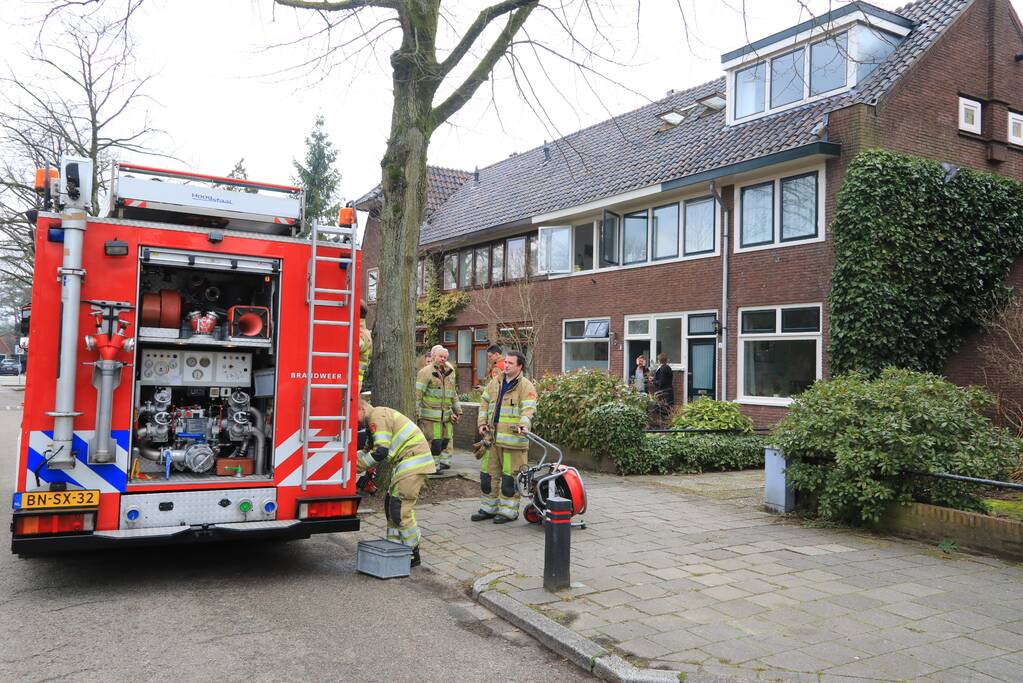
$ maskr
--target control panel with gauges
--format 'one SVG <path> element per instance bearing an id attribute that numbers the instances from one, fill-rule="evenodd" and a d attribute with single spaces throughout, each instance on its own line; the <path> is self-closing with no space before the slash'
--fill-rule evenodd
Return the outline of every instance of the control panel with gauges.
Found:
<path id="1" fill-rule="evenodd" d="M 244 387 L 250 386 L 252 379 L 252 353 L 239 352 L 145 349 L 141 353 L 139 378 L 142 385 L 209 387 L 217 386 Z"/>

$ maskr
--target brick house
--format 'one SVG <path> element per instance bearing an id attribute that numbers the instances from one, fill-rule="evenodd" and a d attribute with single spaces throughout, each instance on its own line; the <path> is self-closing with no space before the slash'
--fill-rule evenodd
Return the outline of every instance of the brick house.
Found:
<path id="1" fill-rule="evenodd" d="M 828 297 L 833 260 L 828 227 L 849 161 L 865 148 L 883 147 L 1023 180 L 1023 26 L 1007 0 L 920 0 L 892 13 L 859 1 L 722 55 L 723 76 L 471 173 L 431 169 L 431 206 L 421 235 L 421 258 L 438 265 L 440 287 L 470 291 L 472 301 L 443 334 L 465 390 L 485 373 L 485 346 L 491 340 L 527 347 L 535 375 L 592 366 L 626 377 L 634 371 L 636 356 L 667 353 L 675 375 L 677 403 L 705 394 L 735 401 L 760 425 L 780 419 L 793 395 L 828 373 Z M 359 208 L 370 212 L 363 259 L 372 300 L 379 243 L 377 189 L 358 201 Z M 972 339 L 946 370 L 953 380 L 979 383 L 983 378 Z M 1023 283 L 1023 268 L 1011 278 Z"/>

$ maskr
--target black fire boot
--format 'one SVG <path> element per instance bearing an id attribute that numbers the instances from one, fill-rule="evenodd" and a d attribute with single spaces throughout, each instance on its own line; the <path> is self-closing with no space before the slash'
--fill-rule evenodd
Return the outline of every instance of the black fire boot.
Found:
<path id="1" fill-rule="evenodd" d="M 494 518 L 495 516 L 494 514 L 485 512 L 481 510 L 471 515 L 470 519 L 474 522 L 483 521 Z"/>
<path id="2" fill-rule="evenodd" d="M 413 548 L 410 565 L 410 567 L 415 567 L 420 566 L 421 562 L 420 549 L 417 545 L 417 547 Z"/>

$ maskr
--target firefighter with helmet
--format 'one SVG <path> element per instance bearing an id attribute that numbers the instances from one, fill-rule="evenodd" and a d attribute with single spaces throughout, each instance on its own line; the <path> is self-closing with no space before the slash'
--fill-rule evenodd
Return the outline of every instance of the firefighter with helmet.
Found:
<path id="1" fill-rule="evenodd" d="M 519 495 L 515 476 L 527 464 L 529 443 L 525 434 L 529 429 L 535 412 L 537 395 L 534 385 L 524 375 L 525 356 L 520 351 L 511 351 L 506 355 L 504 376 L 490 381 L 482 395 L 478 424 L 480 433 L 490 445 L 487 472 L 481 474 L 481 502 L 479 511 L 470 516 L 472 521 L 482 521 L 490 519 L 499 524 L 515 520 L 519 514 Z"/>
<path id="2" fill-rule="evenodd" d="M 457 385 L 455 371 L 452 365 L 447 362 L 449 352 L 445 347 L 437 345 L 432 348 L 430 362 L 417 373 L 415 386 L 416 392 L 416 411 L 420 426 L 430 443 L 430 449 L 437 462 L 438 471 L 449 469 L 453 450 L 453 425 L 459 420 L 461 409 L 457 395 Z"/>
<path id="3" fill-rule="evenodd" d="M 415 506 L 427 476 L 437 470 L 424 434 L 412 420 L 395 410 L 385 407 L 373 407 L 367 400 L 359 400 L 358 424 L 366 433 L 365 444 L 361 443 L 357 467 L 360 472 L 386 464 L 390 466 L 390 476 L 384 501 L 384 510 L 387 523 L 387 539 L 413 548 L 411 566 L 418 566 L 421 561 L 419 548 L 422 535 L 416 520 Z"/>

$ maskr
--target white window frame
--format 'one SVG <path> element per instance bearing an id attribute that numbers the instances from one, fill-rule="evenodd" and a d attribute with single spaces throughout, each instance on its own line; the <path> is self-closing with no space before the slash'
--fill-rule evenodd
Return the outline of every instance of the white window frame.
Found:
<path id="1" fill-rule="evenodd" d="M 566 374 L 567 345 L 575 343 L 591 343 L 603 340 L 608 344 L 608 367 L 606 372 L 610 372 L 611 364 L 611 338 L 612 336 L 611 325 L 612 316 L 608 315 L 597 315 L 580 318 L 569 318 L 561 320 L 562 334 L 562 355 L 561 372 Z M 599 321 L 608 320 L 608 336 L 604 338 L 590 338 L 566 339 L 565 334 L 565 328 L 567 323 L 576 322 L 584 322 L 584 332 L 587 322 Z"/>
<path id="2" fill-rule="evenodd" d="M 442 269 L 440 281 L 442 291 L 453 291 L 459 289 L 459 251 L 447 252 L 442 259 Z M 453 285 L 449 287 L 446 279 L 448 271 L 448 260 L 453 258 L 455 263 L 454 281 Z"/>
<path id="3" fill-rule="evenodd" d="M 540 227 L 536 238 L 538 242 L 538 263 L 537 274 L 564 274 L 571 273 L 574 268 L 574 235 L 575 225 L 552 225 Z M 552 268 L 550 261 L 551 255 L 549 251 L 548 244 L 554 234 L 567 232 L 568 238 L 568 259 L 567 266 Z"/>
<path id="4" fill-rule="evenodd" d="M 734 188 L 734 201 L 735 209 L 732 216 L 733 247 L 734 253 L 741 253 L 796 246 L 821 242 L 826 239 L 825 200 L 827 192 L 826 187 L 826 168 L 823 163 L 809 168 L 795 169 L 781 173 L 753 178 L 736 184 Z M 795 239 L 781 240 L 781 214 L 782 206 L 781 181 L 787 179 L 813 173 L 817 172 L 817 235 L 803 239 Z M 742 247 L 742 188 L 765 184 L 772 182 L 774 187 L 773 226 L 772 242 L 746 247 Z"/>
<path id="5" fill-rule="evenodd" d="M 752 405 L 788 407 L 793 401 L 793 397 L 771 397 L 749 396 L 745 395 L 745 341 L 768 340 L 816 341 L 815 380 L 822 380 L 823 358 L 823 305 L 819 303 L 752 306 L 738 308 L 735 326 L 738 331 L 736 378 L 736 403 Z M 821 329 L 817 332 L 781 333 L 782 311 L 788 309 L 801 309 L 804 308 L 818 308 Z M 775 333 L 742 333 L 742 314 L 747 311 L 761 311 L 764 310 L 775 310 Z"/>
<path id="6" fill-rule="evenodd" d="M 1009 111 L 1007 123 L 1007 141 L 1011 144 L 1023 146 L 1023 113 L 1020 113 Z M 1021 130 L 1020 136 L 1013 136 L 1012 129 L 1015 123 L 1019 123 Z"/>
<path id="7" fill-rule="evenodd" d="M 634 340 L 642 340 L 649 341 L 651 357 L 650 362 L 652 368 L 656 363 L 655 351 L 657 347 L 656 320 L 679 318 L 681 322 L 682 363 L 668 363 L 672 370 L 687 372 L 687 341 L 691 338 L 715 338 L 717 334 L 689 334 L 689 317 L 702 315 L 713 314 L 716 318 L 718 314 L 717 309 L 705 309 L 680 312 L 672 312 L 628 315 L 624 317 L 625 332 L 623 336 L 625 341 Z M 644 334 L 629 334 L 629 322 L 637 320 L 648 321 L 648 332 Z M 623 362 L 623 376 L 626 381 L 630 379 L 628 375 L 632 359 L 624 359 L 628 362 Z"/>
<path id="8" fill-rule="evenodd" d="M 861 31 L 875 29 L 903 38 L 910 33 L 910 29 L 858 11 L 835 22 L 823 24 L 801 34 L 787 38 L 756 52 L 751 52 L 722 64 L 727 72 L 726 85 L 726 125 L 746 122 L 789 109 L 844 93 L 856 87 L 859 49 L 858 40 Z M 813 96 L 809 95 L 811 45 L 839 35 L 848 31 L 847 52 L 847 77 L 845 86 Z M 771 60 L 800 48 L 804 47 L 804 84 L 803 97 L 793 102 L 771 108 Z M 739 118 L 735 117 L 735 73 L 763 61 L 766 71 L 764 110 Z"/>
<path id="9" fill-rule="evenodd" d="M 548 275 L 549 279 L 555 279 L 655 266 L 702 259 L 719 257 L 721 253 L 721 224 L 722 218 L 721 203 L 714 199 L 714 245 L 712 250 L 690 255 L 684 255 L 685 216 L 684 211 L 685 203 L 709 198 L 704 192 L 679 198 L 673 201 L 655 201 L 646 207 L 647 217 L 647 257 L 646 261 L 625 265 L 599 267 L 600 253 L 600 217 L 592 219 L 594 252 L 593 265 L 589 270 L 574 271 L 575 236 L 574 227 L 588 222 L 584 220 L 573 222 L 571 234 L 572 272 L 560 274 L 552 273 Z M 653 258 L 652 250 L 653 210 L 667 206 L 675 204 L 678 211 L 678 224 L 677 229 L 678 251 L 677 256 L 658 259 Z M 640 208 L 633 210 L 616 209 L 612 211 L 622 216 L 619 227 L 618 253 L 620 262 L 623 249 L 624 216 L 645 210 Z M 565 227 L 561 225 L 548 227 Z"/>
<path id="10" fill-rule="evenodd" d="M 367 271 L 367 301 L 374 302 L 377 300 L 377 289 L 379 281 L 379 270 L 375 268 Z"/>
<path id="11" fill-rule="evenodd" d="M 983 106 L 981 102 L 960 96 L 958 99 L 958 127 L 960 131 L 976 134 L 982 134 L 982 122 Z M 975 124 L 971 125 L 966 122 L 966 112 L 972 110 L 975 114 Z"/>

